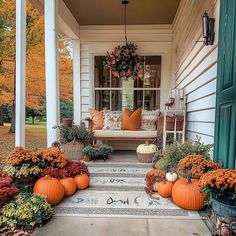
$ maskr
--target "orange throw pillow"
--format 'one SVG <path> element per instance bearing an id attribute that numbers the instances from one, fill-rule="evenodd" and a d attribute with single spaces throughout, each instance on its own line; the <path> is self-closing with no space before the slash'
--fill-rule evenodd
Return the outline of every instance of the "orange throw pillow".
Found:
<path id="1" fill-rule="evenodd" d="M 128 109 L 125 109 L 123 112 L 123 120 L 122 129 L 127 130 L 136 130 L 140 129 L 141 123 L 141 116 L 142 110 L 143 109 L 139 108 L 133 112 Z"/>
<path id="2" fill-rule="evenodd" d="M 103 128 L 104 124 L 104 120 L 103 113 L 102 111 L 98 111 L 94 109 L 91 109 L 90 107 L 89 112 L 90 113 L 93 123 L 93 130 L 98 130 Z"/>

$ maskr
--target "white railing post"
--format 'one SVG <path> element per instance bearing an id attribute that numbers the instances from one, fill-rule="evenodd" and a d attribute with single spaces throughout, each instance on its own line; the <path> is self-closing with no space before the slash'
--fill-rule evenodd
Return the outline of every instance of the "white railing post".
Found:
<path id="1" fill-rule="evenodd" d="M 15 97 L 15 146 L 20 146 L 25 147 L 25 100 L 26 94 L 25 96 L 26 86 L 26 0 L 16 0 L 16 58 L 16 83 L 15 90 L 16 94 Z"/>
<path id="2" fill-rule="evenodd" d="M 80 124 L 81 122 L 81 91 L 80 86 L 81 88 L 80 79 L 80 40 L 78 39 L 74 39 L 73 41 L 72 39 L 73 51 L 73 105 L 74 119 L 74 123 L 76 124 Z"/>
<path id="3" fill-rule="evenodd" d="M 44 0 L 45 26 L 45 56 L 46 78 L 46 103 L 47 125 L 47 145 L 50 146 L 55 141 L 59 141 L 59 133 L 58 129 L 53 129 L 52 126 L 59 125 L 60 121 L 59 93 L 59 87 L 58 54 L 58 45 L 57 22 L 57 0 Z"/>

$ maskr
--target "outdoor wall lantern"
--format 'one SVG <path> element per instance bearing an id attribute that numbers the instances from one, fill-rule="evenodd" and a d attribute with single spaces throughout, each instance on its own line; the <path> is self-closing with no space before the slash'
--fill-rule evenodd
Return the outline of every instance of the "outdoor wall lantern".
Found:
<path id="1" fill-rule="evenodd" d="M 204 41 L 203 41 L 205 45 L 213 45 L 215 36 L 214 28 L 215 20 L 214 18 L 210 18 L 207 12 L 205 11 L 202 17 L 202 32 Z"/>

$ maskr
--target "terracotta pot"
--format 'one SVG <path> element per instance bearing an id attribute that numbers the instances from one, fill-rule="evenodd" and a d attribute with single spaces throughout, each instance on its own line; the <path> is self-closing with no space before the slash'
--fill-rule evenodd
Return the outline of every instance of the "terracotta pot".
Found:
<path id="1" fill-rule="evenodd" d="M 63 124 L 67 126 L 72 127 L 73 121 L 73 119 L 69 118 L 64 118 L 63 120 Z"/>

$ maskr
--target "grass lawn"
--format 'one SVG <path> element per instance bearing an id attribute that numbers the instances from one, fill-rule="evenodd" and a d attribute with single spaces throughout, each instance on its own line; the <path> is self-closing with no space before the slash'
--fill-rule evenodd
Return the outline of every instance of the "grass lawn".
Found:
<path id="1" fill-rule="evenodd" d="M 45 122 L 36 122 L 35 125 L 30 124 L 26 122 L 26 148 L 33 149 L 45 148 L 46 146 L 47 139 L 46 138 L 46 126 Z M 10 151 L 11 152 L 14 148 L 14 144 L 15 140 L 14 139 L 15 135 L 14 134 L 10 134 L 8 133 L 9 127 L 8 123 L 4 126 L 0 126 L 0 161 L 4 160 Z"/>

